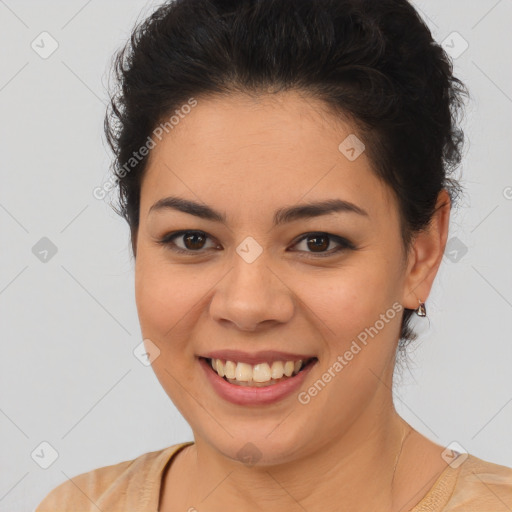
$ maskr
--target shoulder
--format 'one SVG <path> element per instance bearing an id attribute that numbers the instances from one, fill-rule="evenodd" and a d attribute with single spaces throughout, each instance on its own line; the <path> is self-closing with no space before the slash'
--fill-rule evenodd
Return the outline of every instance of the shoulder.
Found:
<path id="1" fill-rule="evenodd" d="M 112 503 L 116 504 L 117 510 L 122 510 L 125 503 L 128 509 L 136 509 L 135 502 L 148 504 L 158 498 L 154 493 L 159 489 L 160 483 L 159 476 L 166 464 L 177 451 L 191 442 L 187 442 L 170 446 L 161 450 L 145 453 L 134 459 L 103 467 L 69 478 L 49 492 L 33 512 L 85 512 L 101 510 L 105 511 L 109 510 Z"/>
<path id="2" fill-rule="evenodd" d="M 454 489 L 446 508 L 447 511 L 454 511 L 477 512 L 481 511 L 506 512 L 512 510 L 512 468 L 489 462 L 468 453 L 467 458 L 462 462 Z"/>

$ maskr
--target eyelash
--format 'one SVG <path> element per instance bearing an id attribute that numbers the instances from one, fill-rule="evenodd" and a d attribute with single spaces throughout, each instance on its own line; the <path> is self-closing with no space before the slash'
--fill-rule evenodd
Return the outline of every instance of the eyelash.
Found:
<path id="1" fill-rule="evenodd" d="M 291 251 L 294 252 L 305 252 L 310 255 L 314 258 L 320 258 L 332 256 L 343 250 L 356 250 L 356 247 L 348 240 L 339 236 L 323 232 L 311 232 L 303 235 L 292 245 L 295 245 L 313 236 L 319 236 L 326 237 L 341 245 L 333 250 L 321 253 L 317 253 L 305 251 Z M 169 233 L 156 242 L 175 252 L 180 254 L 195 255 L 204 252 L 202 249 L 196 251 L 178 248 L 173 240 L 187 234 L 199 234 L 211 239 L 209 235 L 202 231 L 194 230 L 183 230 Z M 302 254 L 301 257 L 312 257 Z"/>

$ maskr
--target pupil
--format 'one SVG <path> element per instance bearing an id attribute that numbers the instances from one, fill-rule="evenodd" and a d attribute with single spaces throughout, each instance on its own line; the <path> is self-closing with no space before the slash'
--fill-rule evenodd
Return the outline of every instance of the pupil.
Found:
<path id="1" fill-rule="evenodd" d="M 315 248 L 326 249 L 328 246 L 328 240 L 327 243 L 320 244 L 322 243 L 317 243 L 319 239 L 322 240 L 322 238 L 325 242 L 328 238 L 324 235 L 315 235 L 317 236 L 313 236 L 309 237 L 309 240 L 313 240 L 316 242 L 309 248 Z"/>
<path id="2" fill-rule="evenodd" d="M 187 245 L 188 240 L 189 242 L 192 237 L 192 239 L 196 238 L 200 238 L 204 239 L 204 236 L 201 234 L 193 233 L 195 234 L 190 234 L 185 237 L 186 242 L 185 243 L 188 249 L 200 249 L 202 246 L 202 244 L 199 244 L 199 246 L 194 246 L 194 242 L 190 248 L 188 243 Z"/>

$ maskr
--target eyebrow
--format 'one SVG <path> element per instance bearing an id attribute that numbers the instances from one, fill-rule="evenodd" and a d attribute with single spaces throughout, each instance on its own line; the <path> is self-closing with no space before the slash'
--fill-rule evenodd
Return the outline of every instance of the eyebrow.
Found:
<path id="1" fill-rule="evenodd" d="M 360 207 L 350 202 L 339 199 L 330 199 L 321 201 L 308 203 L 290 207 L 281 208 L 275 211 L 272 225 L 276 226 L 301 219 L 308 219 L 339 212 L 355 213 L 364 216 L 369 217 L 368 213 Z M 170 196 L 159 200 L 151 206 L 148 213 L 170 209 L 179 211 L 208 220 L 221 223 L 226 224 L 226 216 L 222 213 L 217 211 L 206 205 L 182 198 L 174 196 Z"/>

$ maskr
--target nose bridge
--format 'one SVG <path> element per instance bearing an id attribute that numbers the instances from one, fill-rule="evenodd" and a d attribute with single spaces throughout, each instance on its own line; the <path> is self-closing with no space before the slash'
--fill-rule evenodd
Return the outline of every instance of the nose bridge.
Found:
<path id="1" fill-rule="evenodd" d="M 258 324 L 269 321 L 284 322 L 293 315 L 293 300 L 289 291 L 272 267 L 270 252 L 265 249 L 253 239 L 245 239 L 236 249 L 233 258 L 231 270 L 220 283 L 211 303 L 211 315 L 218 320 L 230 321 L 242 329 L 249 330 L 256 328 Z"/>
<path id="2" fill-rule="evenodd" d="M 236 248 L 236 253 L 246 264 L 251 265 L 262 259 L 267 259 L 269 249 L 265 250 L 262 244 L 263 242 L 261 238 L 259 243 L 253 236 L 246 236 L 240 243 Z"/>
<path id="3" fill-rule="evenodd" d="M 230 284 L 235 287 L 246 293 L 261 295 L 266 295 L 271 293 L 271 288 L 276 285 L 271 277 L 273 274 L 271 270 L 272 264 L 270 256 L 270 252 L 261 245 L 252 237 L 247 237 L 236 249 L 233 259 L 233 267 L 230 278 Z M 236 288 L 234 291 L 236 296 Z"/>

